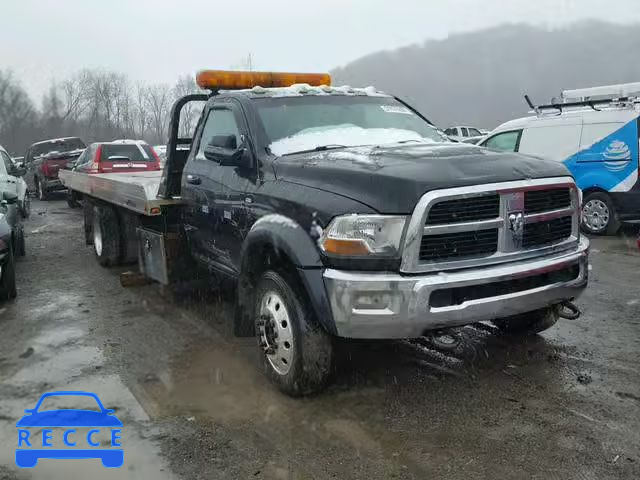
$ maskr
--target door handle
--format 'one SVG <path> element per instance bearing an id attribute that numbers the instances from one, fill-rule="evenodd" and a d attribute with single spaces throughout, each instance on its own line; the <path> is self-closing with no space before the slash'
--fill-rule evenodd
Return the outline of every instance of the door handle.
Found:
<path id="1" fill-rule="evenodd" d="M 200 185 L 201 183 L 201 178 L 195 175 L 188 174 L 187 177 L 187 183 L 194 185 Z"/>

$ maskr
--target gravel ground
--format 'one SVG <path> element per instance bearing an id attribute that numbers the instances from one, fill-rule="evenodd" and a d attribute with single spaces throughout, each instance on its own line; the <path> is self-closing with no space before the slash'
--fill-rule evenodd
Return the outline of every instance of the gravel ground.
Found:
<path id="1" fill-rule="evenodd" d="M 562 321 L 549 332 L 525 340 L 497 334 L 491 327 L 463 328 L 463 342 L 454 353 L 438 351 L 428 341 L 400 342 L 354 342 L 343 345 L 334 385 L 317 397 L 294 400 L 277 393 L 257 369 L 256 350 L 252 339 L 236 339 L 230 334 L 228 292 L 208 292 L 193 298 L 167 300 L 156 285 L 122 288 L 118 276 L 127 268 L 103 269 L 94 261 L 91 249 L 84 246 L 80 210 L 70 210 L 62 199 L 34 204 L 32 218 L 26 222 L 28 254 L 18 265 L 19 298 L 0 307 L 0 479 L 56 478 L 217 479 L 431 478 L 446 479 L 640 479 L 640 378 L 637 357 L 640 334 L 640 254 L 634 249 L 633 230 L 625 237 L 593 239 L 591 285 L 579 303 L 585 315 L 578 321 Z M 96 392 L 123 422 L 124 467 L 105 470 L 98 460 L 41 460 L 35 469 L 17 470 L 14 462 L 17 434 L 15 424 L 25 408 L 32 408 L 42 393 L 55 390 L 83 390 Z"/>

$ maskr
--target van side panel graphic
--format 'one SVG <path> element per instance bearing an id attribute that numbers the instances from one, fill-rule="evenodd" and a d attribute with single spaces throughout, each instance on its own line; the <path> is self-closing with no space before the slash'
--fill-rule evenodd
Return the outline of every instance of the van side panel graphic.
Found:
<path id="1" fill-rule="evenodd" d="M 610 192 L 626 192 L 630 190 L 637 184 L 638 176 L 639 152 L 638 129 L 638 123 L 635 119 L 622 127 L 598 141 L 589 147 L 578 152 L 564 161 L 564 163 L 574 176 L 579 187 L 583 190 L 593 187 L 597 187 Z"/>

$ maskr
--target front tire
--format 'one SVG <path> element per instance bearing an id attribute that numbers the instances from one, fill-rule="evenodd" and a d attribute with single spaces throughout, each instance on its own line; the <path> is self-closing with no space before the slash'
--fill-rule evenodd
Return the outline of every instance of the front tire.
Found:
<path id="1" fill-rule="evenodd" d="M 261 359 L 266 376 L 283 392 L 291 396 L 300 396 L 312 394 L 321 390 L 327 385 L 330 375 L 334 356 L 332 340 L 329 334 L 319 325 L 304 293 L 295 288 L 296 283 L 274 271 L 266 271 L 259 280 L 256 294 L 254 311 L 256 332 L 260 349 Z"/>
<path id="2" fill-rule="evenodd" d="M 559 317 L 554 307 L 549 307 L 544 309 L 500 319 L 494 320 L 492 323 L 502 331 L 511 334 L 519 334 L 532 335 L 540 333 L 554 326 L 557 322 Z"/>
<path id="3" fill-rule="evenodd" d="M 94 252 L 100 265 L 106 267 L 118 265 L 120 258 L 120 234 L 118 220 L 115 210 L 109 206 L 95 205 L 93 213 L 93 229 L 92 227 Z"/>
<path id="4" fill-rule="evenodd" d="M 25 219 L 29 218 L 31 211 L 31 201 L 28 192 L 25 192 L 25 196 L 20 205 L 20 213 L 23 219 Z"/>
<path id="5" fill-rule="evenodd" d="M 15 259 L 13 251 L 13 246 L 11 245 L 7 253 L 8 257 L 6 262 L 2 269 L 0 280 L 0 300 L 7 300 L 16 298 L 17 294 L 15 275 Z"/>
<path id="6" fill-rule="evenodd" d="M 621 224 L 618 219 L 614 204 L 609 196 L 603 192 L 594 192 L 587 195 L 583 202 L 582 213 L 582 228 L 585 233 L 596 235 L 615 235 L 620 228 Z"/>

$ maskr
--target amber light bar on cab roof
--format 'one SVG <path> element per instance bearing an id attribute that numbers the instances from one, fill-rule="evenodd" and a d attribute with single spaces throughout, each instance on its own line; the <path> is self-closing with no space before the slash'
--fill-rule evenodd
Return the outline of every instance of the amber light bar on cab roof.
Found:
<path id="1" fill-rule="evenodd" d="M 307 84 L 311 86 L 331 86 L 331 76 L 327 73 L 303 73 L 269 72 L 235 71 L 213 70 L 202 70 L 196 74 L 196 81 L 199 86 L 204 89 L 216 90 L 223 89 L 231 90 L 238 89 L 247 89 L 259 86 L 267 88 L 280 87 L 289 87 L 296 84 Z"/>

